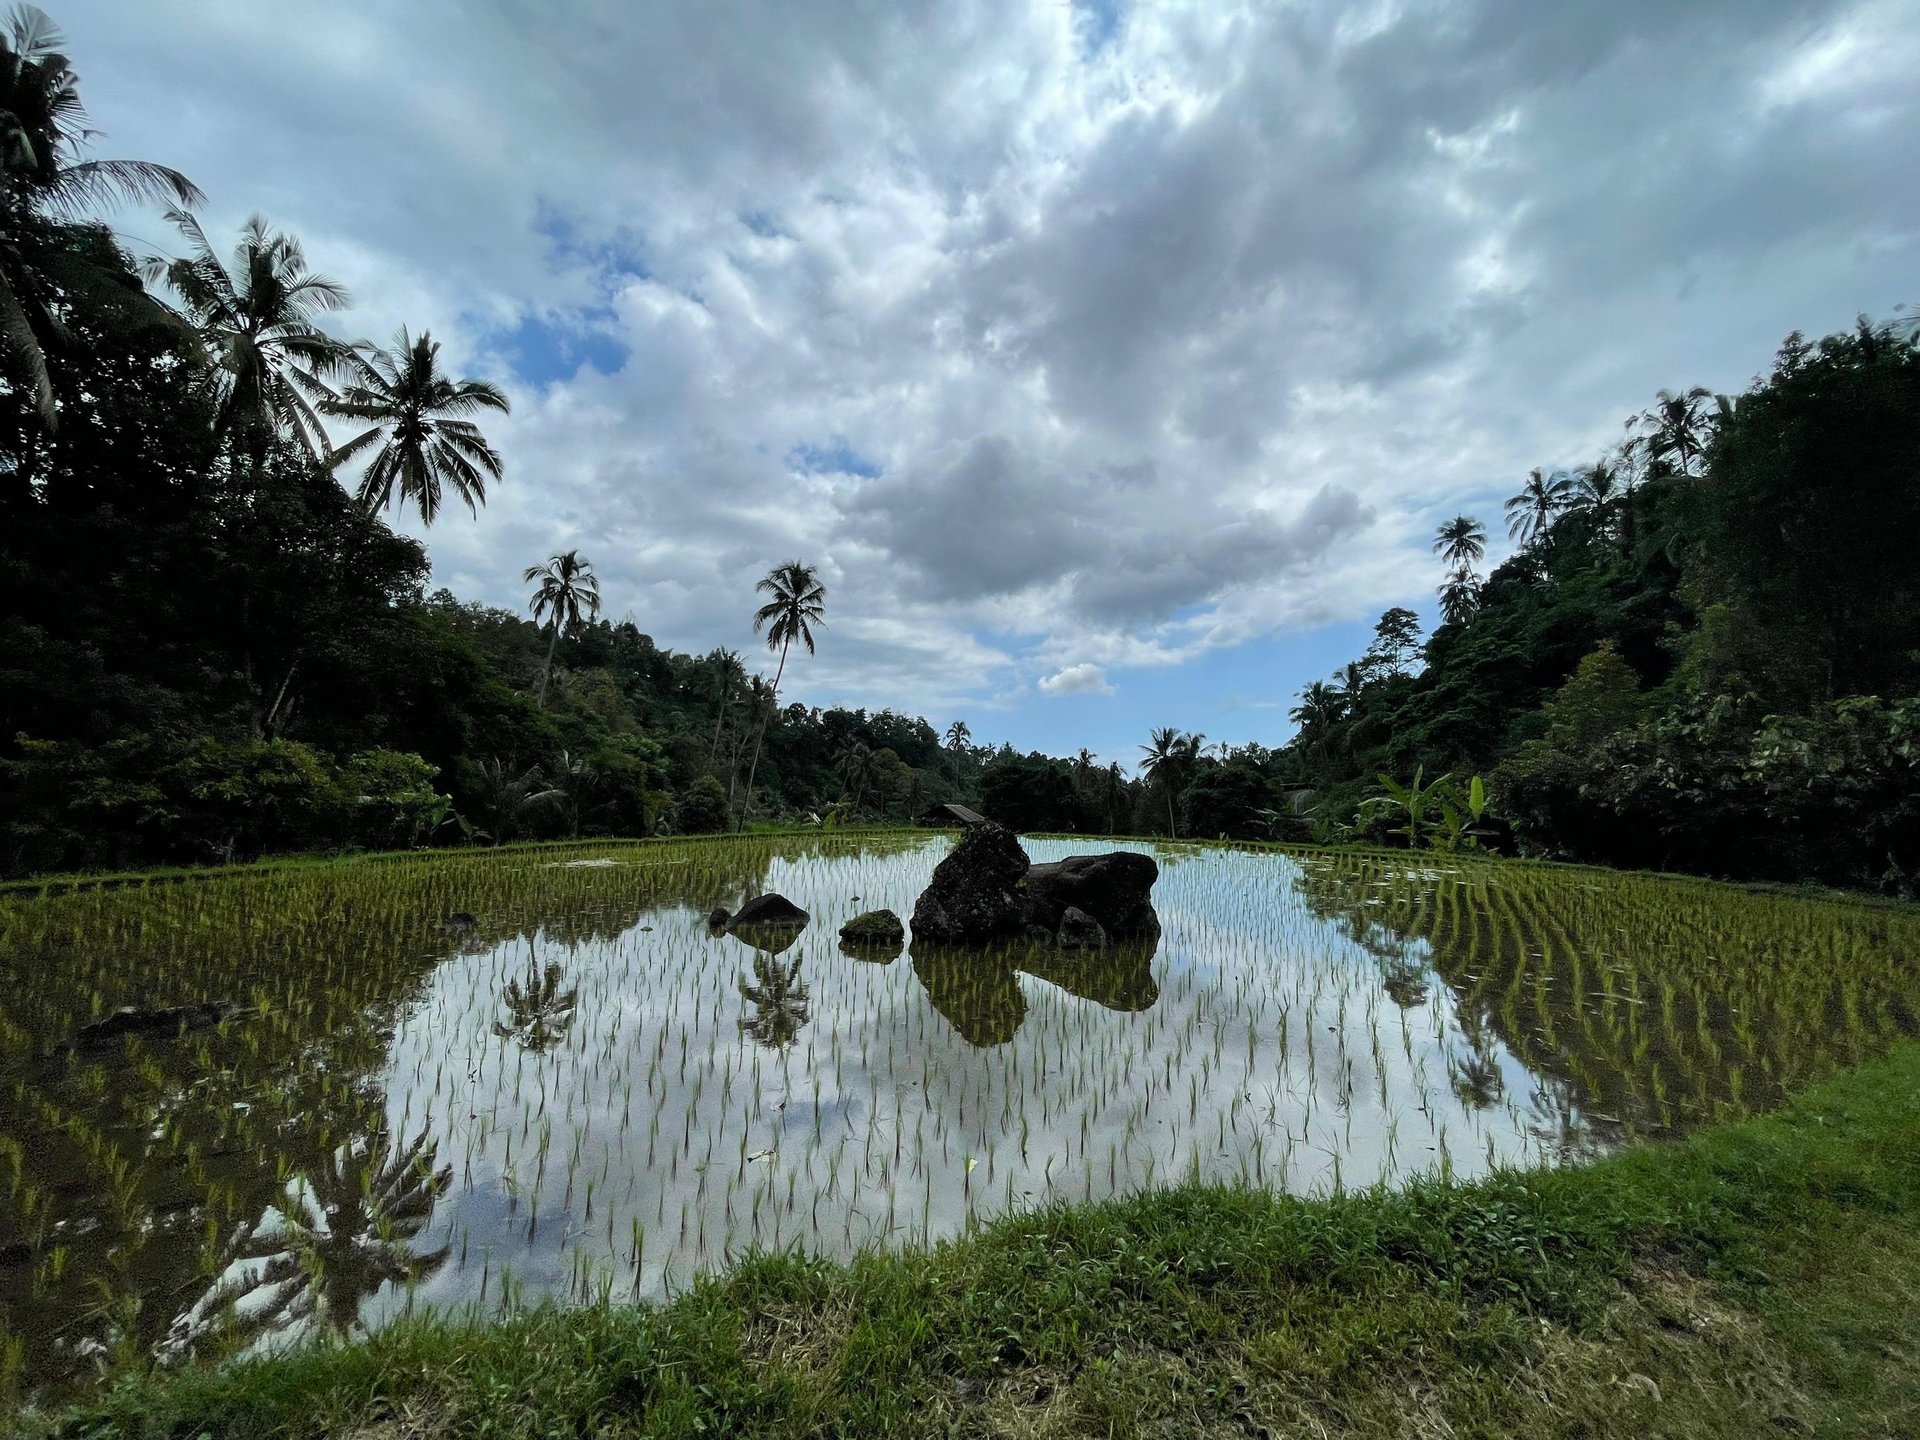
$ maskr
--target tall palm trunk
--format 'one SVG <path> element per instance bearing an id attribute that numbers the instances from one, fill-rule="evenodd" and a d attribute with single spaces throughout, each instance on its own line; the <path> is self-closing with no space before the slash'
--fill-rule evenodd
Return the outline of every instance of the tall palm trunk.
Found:
<path id="1" fill-rule="evenodd" d="M 538 705 L 544 709 L 544 700 L 550 679 L 560 631 L 557 617 L 554 624 L 537 698 Z"/>
<path id="2" fill-rule="evenodd" d="M 757 770 L 757 763 L 768 725 L 777 707 L 777 697 L 791 640 L 790 636 L 782 645 L 780 659 L 768 702 L 768 708 L 756 739 L 741 807 L 737 830 L 743 831 L 747 814 L 751 807 L 754 781 Z"/>
<path id="3" fill-rule="evenodd" d="M 727 691 L 724 685 L 716 701 L 716 715 L 713 736 L 710 746 L 710 761 L 717 759 L 718 747 L 727 706 Z"/>
<path id="4" fill-rule="evenodd" d="M 1169 784 L 1167 792 L 1169 819 L 1169 832 L 1170 838 L 1177 838 L 1177 827 L 1175 819 L 1173 789 Z"/>

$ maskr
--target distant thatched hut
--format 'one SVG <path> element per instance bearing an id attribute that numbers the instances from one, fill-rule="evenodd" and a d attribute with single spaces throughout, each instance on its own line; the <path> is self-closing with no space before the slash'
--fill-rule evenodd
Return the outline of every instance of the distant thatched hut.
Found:
<path id="1" fill-rule="evenodd" d="M 985 816 L 963 805 L 949 803 L 933 807 L 923 815 L 921 824 L 933 827 L 958 827 L 965 828 L 989 823 Z"/>

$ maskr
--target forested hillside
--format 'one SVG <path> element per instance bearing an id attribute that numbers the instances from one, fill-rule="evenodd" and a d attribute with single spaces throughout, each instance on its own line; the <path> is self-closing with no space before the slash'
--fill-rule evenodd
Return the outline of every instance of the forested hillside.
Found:
<path id="1" fill-rule="evenodd" d="M 1629 424 L 1620 450 L 1572 474 L 1535 473 L 1506 506 L 1517 551 L 1482 580 L 1485 529 L 1470 516 L 1443 526 L 1434 545 L 1454 568 L 1442 597 L 1447 619 L 1428 640 L 1418 668 L 1388 638 L 1330 683 L 1310 687 L 1295 714 L 1302 727 L 1278 767 L 1285 777 L 1317 789 L 1320 834 L 1381 834 L 1407 826 L 1405 804 L 1364 805 L 1383 772 L 1401 783 L 1484 772 L 1506 840 L 1528 853 L 1738 876 L 1914 890 L 1920 870 L 1920 378 L 1913 327 L 1862 325 L 1814 344 L 1794 335 L 1744 395 L 1668 394 Z"/>

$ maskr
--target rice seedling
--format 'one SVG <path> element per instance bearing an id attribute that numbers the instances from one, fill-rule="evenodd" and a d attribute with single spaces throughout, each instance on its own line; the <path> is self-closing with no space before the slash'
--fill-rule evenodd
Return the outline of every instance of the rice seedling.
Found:
<path id="1" fill-rule="evenodd" d="M 1752 894 L 1725 886 L 1467 861 L 1160 846 L 1159 943 L 1068 954 L 1019 945 L 986 956 L 917 945 L 897 960 L 840 951 L 840 923 L 877 905 L 908 913 L 947 840 L 826 835 L 473 854 L 237 874 L 201 882 L 0 896 L 0 903 L 0 1262 L 0 1355 L 21 1384 L 51 1392 L 117 1360 L 213 1354 L 376 1325 L 403 1310 L 661 1296 L 757 1247 L 831 1254 L 956 1234 L 1008 1210 L 1197 1177 L 1321 1194 L 1440 1169 L 1464 1178 L 1500 1164 L 1563 1160 L 1757 1109 L 1915 1028 L 1920 917 L 1909 910 Z M 79 1030 L 116 1009 L 229 1003 L 218 1023 L 74 1045 Z M 800 932 L 713 934 L 704 916 L 773 889 L 815 917 Z M 1037 860 L 1078 847 L 1034 839 Z"/>

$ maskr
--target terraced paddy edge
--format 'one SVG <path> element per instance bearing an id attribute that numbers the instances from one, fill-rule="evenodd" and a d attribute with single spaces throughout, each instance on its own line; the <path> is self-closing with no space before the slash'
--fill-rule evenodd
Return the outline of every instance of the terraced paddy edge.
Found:
<path id="1" fill-rule="evenodd" d="M 734 839 L 261 870 L 199 884 L 0 897 L 0 1320 L 7 1382 L 43 1404 L 86 1393 L 100 1372 L 176 1365 L 379 1328 L 412 1313 L 509 1312 L 538 1301 L 657 1300 L 760 1249 L 845 1259 L 939 1241 L 1039 1206 L 1100 1202 L 1177 1182 L 1192 1196 L 1234 1188 L 1312 1195 L 1592 1156 L 1755 1112 L 1914 1033 L 1920 912 L 1674 881 L 1400 855 L 1278 854 L 1199 846 L 1159 847 L 1161 943 L 1079 956 L 1022 948 L 983 958 L 914 946 L 900 957 L 842 952 L 838 923 L 876 904 L 906 911 L 949 839 L 899 833 Z M 228 1000 L 248 1013 L 211 1030 L 69 1049 L 78 1028 L 112 1007 Z M 792 943 L 755 944 L 706 929 L 706 911 L 769 888 L 791 895 L 816 917 Z M 1037 859 L 1086 845 L 1032 840 Z"/>
<path id="2" fill-rule="evenodd" d="M 80 1412 L 16 1418 L 21 1433 L 90 1436 L 1006 1435 L 1900 1437 L 1920 1429 L 1920 1045 L 1905 1044 L 1883 1059 L 1828 1081 L 1775 1114 L 1577 1167 L 1507 1172 L 1464 1186 L 1429 1179 L 1399 1190 L 1307 1200 L 1192 1184 L 1119 1201 L 1005 1218 L 964 1239 L 843 1265 L 774 1256 L 750 1260 L 664 1307 L 547 1308 L 493 1325 L 412 1318 L 355 1344 L 308 1348 L 231 1367 L 132 1377 Z"/>

